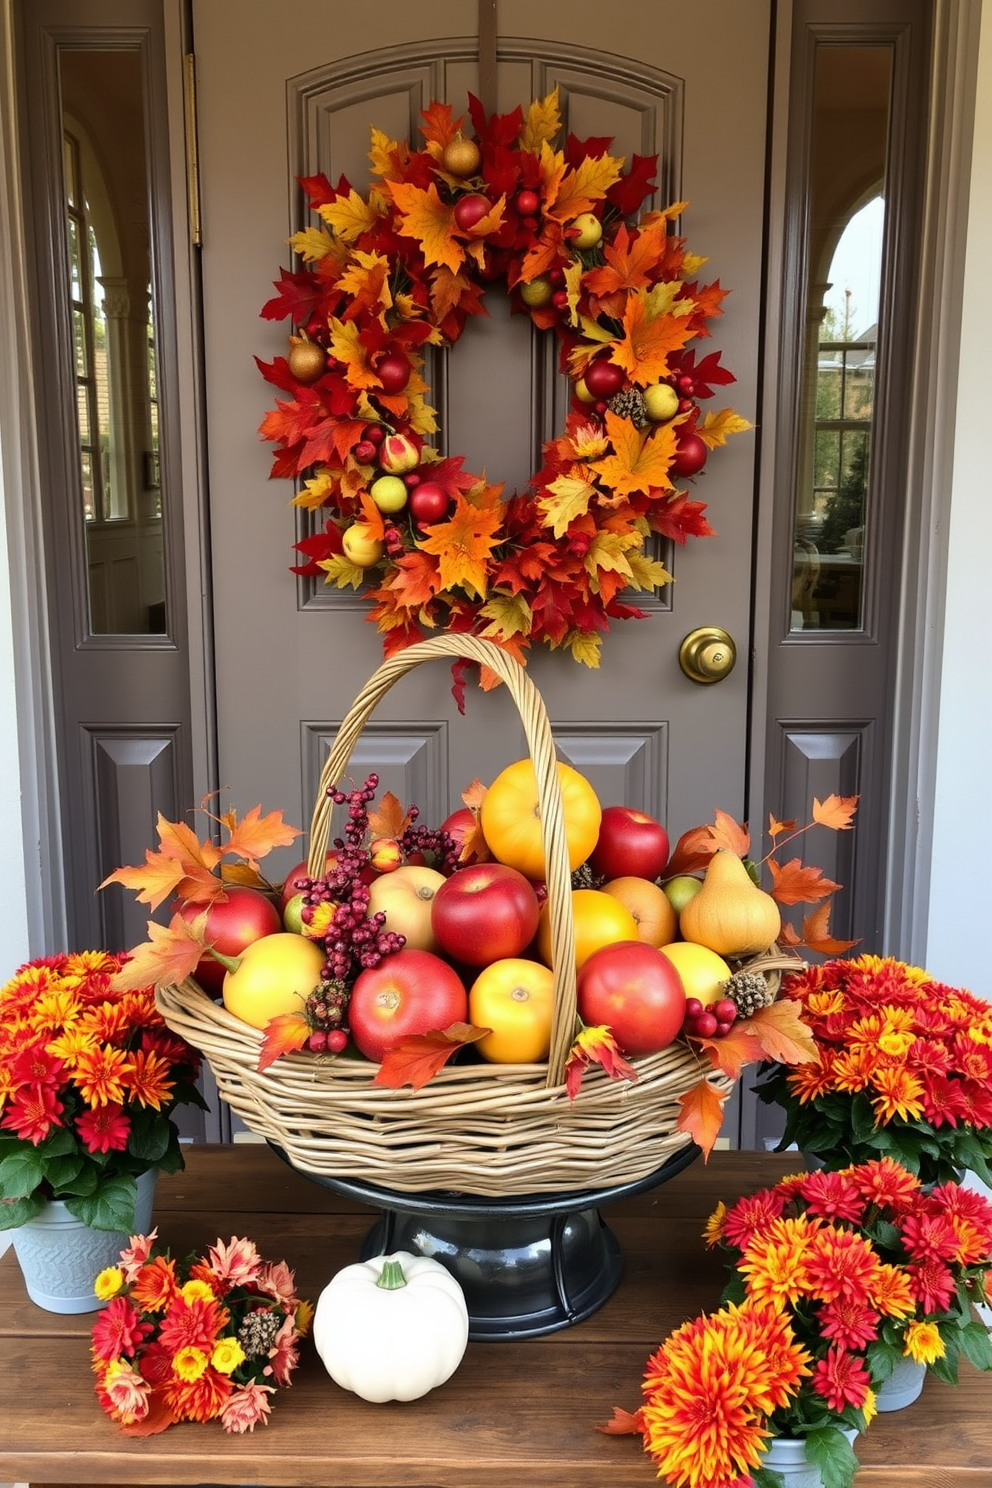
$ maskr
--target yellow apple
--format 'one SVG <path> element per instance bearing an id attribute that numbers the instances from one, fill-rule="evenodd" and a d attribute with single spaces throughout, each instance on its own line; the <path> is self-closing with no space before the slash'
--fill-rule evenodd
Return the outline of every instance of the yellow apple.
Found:
<path id="1" fill-rule="evenodd" d="M 407 864 L 375 879 L 369 886 L 369 915 L 385 913 L 385 929 L 404 936 L 407 948 L 434 952 L 436 943 L 431 926 L 431 914 L 434 895 L 445 881 L 445 876 L 428 866 Z"/>
<path id="2" fill-rule="evenodd" d="M 383 475 L 373 482 L 369 489 L 369 493 L 373 501 L 380 511 L 387 513 L 394 513 L 399 511 L 407 504 L 408 490 L 403 480 L 398 475 Z"/>
<path id="3" fill-rule="evenodd" d="M 583 212 L 576 217 L 572 225 L 577 231 L 576 235 L 571 238 L 572 247 L 582 250 L 587 250 L 597 245 L 602 239 L 602 225 L 598 217 L 593 212 Z"/>
<path id="4" fill-rule="evenodd" d="M 553 286 L 546 276 L 540 275 L 532 281 L 522 284 L 520 290 L 521 298 L 526 305 L 533 308 L 542 307 L 550 303 L 553 292 Z"/>
<path id="5" fill-rule="evenodd" d="M 385 550 L 382 541 L 373 536 L 372 530 L 366 523 L 356 522 L 347 528 L 342 535 L 342 544 L 344 555 L 355 567 L 364 568 L 373 566 L 380 561 Z"/>
<path id="6" fill-rule="evenodd" d="M 642 391 L 648 417 L 654 422 L 667 422 L 677 413 L 679 404 L 678 394 L 670 384 L 661 382 L 649 386 Z"/>
<path id="7" fill-rule="evenodd" d="M 670 900 L 657 884 L 643 877 L 626 874 L 602 885 L 602 891 L 615 898 L 630 911 L 636 923 L 638 939 L 658 948 L 672 941 L 678 931 L 678 919 Z"/>

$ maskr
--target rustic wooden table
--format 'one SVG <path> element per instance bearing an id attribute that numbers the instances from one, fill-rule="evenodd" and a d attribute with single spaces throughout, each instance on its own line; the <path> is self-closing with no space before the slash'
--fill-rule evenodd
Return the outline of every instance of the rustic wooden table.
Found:
<path id="1" fill-rule="evenodd" d="M 556 1333 L 517 1342 L 470 1343 L 462 1365 L 445 1385 L 417 1402 L 371 1405 L 341 1390 L 328 1378 L 308 1338 L 292 1388 L 277 1393 L 269 1425 L 244 1436 L 230 1436 L 218 1424 L 185 1423 L 149 1438 L 123 1438 L 101 1411 L 93 1394 L 88 1351 L 92 1315 L 66 1318 L 43 1312 L 28 1300 L 12 1250 L 0 1259 L 0 1480 L 32 1483 L 298 1485 L 302 1488 L 507 1488 L 647 1488 L 657 1480 L 637 1437 L 607 1437 L 594 1430 L 618 1406 L 637 1408 L 644 1362 L 674 1325 L 717 1303 L 723 1276 L 719 1259 L 704 1248 L 699 1232 L 714 1205 L 779 1178 L 795 1164 L 786 1156 L 719 1151 L 655 1190 L 602 1211 L 625 1251 L 624 1276 L 614 1295 L 593 1317 Z M 161 1239 L 178 1253 L 236 1235 L 253 1237 L 266 1259 L 285 1259 L 296 1271 L 300 1294 L 314 1299 L 336 1269 L 355 1259 L 374 1212 L 330 1193 L 289 1169 L 262 1145 L 188 1148 L 186 1172 L 160 1181 L 155 1213 Z M 880 1417 L 856 1445 L 862 1464 L 856 1488 L 977 1488 L 992 1484 L 992 1378 L 964 1367 L 958 1389 L 929 1378 L 921 1399 L 908 1410 Z"/>

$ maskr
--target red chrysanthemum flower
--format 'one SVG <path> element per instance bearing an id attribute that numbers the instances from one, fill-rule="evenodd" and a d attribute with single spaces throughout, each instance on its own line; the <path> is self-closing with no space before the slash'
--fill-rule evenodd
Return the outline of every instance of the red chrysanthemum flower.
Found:
<path id="1" fill-rule="evenodd" d="M 113 1298 L 99 1316 L 92 1330 L 92 1348 L 95 1357 L 105 1362 L 124 1356 L 132 1357 L 143 1342 L 154 1331 L 152 1325 L 142 1321 L 140 1315 L 129 1298 L 125 1296 L 118 1296 Z"/>
<path id="2" fill-rule="evenodd" d="M 75 1128 L 88 1152 L 126 1151 L 132 1123 L 120 1104 L 109 1103 L 104 1106 L 89 1108 L 78 1115 L 75 1120 Z"/>
<path id="3" fill-rule="evenodd" d="M 860 1164 L 850 1170 L 853 1179 L 866 1199 L 881 1207 L 901 1211 L 913 1205 L 918 1201 L 920 1193 L 919 1180 L 899 1163 L 887 1156 Z"/>
<path id="4" fill-rule="evenodd" d="M 763 1232 L 772 1220 L 782 1215 L 788 1197 L 776 1188 L 764 1189 L 756 1194 L 743 1197 L 728 1209 L 723 1219 L 721 1238 L 727 1243 L 742 1249 L 757 1235 Z"/>
<path id="5" fill-rule="evenodd" d="M 842 1297 L 821 1306 L 818 1310 L 820 1329 L 824 1337 L 834 1340 L 839 1347 L 861 1352 L 877 1337 L 880 1320 L 879 1313 L 865 1303 Z"/>
<path id="6" fill-rule="evenodd" d="M 13 1087 L 24 1086 L 57 1086 L 63 1076 L 64 1062 L 46 1049 L 45 1041 L 34 1042 L 18 1051 L 11 1062 L 10 1071 Z"/>
<path id="7" fill-rule="evenodd" d="M 0 1119 L 0 1127 L 11 1131 L 36 1146 L 45 1139 L 53 1128 L 61 1124 L 58 1119 L 64 1113 L 64 1105 L 53 1088 L 48 1086 L 27 1086 L 15 1091 L 9 1100 Z"/>
<path id="8" fill-rule="evenodd" d="M 831 1410 L 839 1413 L 848 1405 L 856 1407 L 863 1405 L 872 1381 L 861 1360 L 841 1347 L 833 1344 L 828 1350 L 825 1356 L 815 1364 L 813 1374 L 813 1388 L 826 1402 Z"/>
<path id="9" fill-rule="evenodd" d="M 812 1292 L 827 1302 L 844 1298 L 853 1302 L 868 1303 L 881 1263 L 870 1242 L 858 1233 L 827 1227 L 811 1233 L 805 1259 Z"/>
<path id="10" fill-rule="evenodd" d="M 209 1356 L 217 1337 L 228 1317 L 228 1313 L 215 1301 L 197 1297 L 187 1301 L 177 1295 L 160 1324 L 159 1337 L 162 1345 L 176 1353 L 184 1347 L 193 1347 L 205 1351 Z"/>
<path id="11" fill-rule="evenodd" d="M 924 1314 L 936 1314 L 946 1310 L 956 1290 L 955 1279 L 949 1266 L 937 1259 L 929 1259 L 909 1264 L 906 1269 L 910 1287 Z"/>
<path id="12" fill-rule="evenodd" d="M 937 1214 L 907 1214 L 899 1222 L 899 1227 L 905 1247 L 909 1256 L 916 1260 L 934 1259 L 946 1261 L 953 1259 L 957 1249 L 957 1236 L 949 1221 Z"/>
<path id="13" fill-rule="evenodd" d="M 809 1213 L 828 1220 L 841 1219 L 856 1223 L 864 1217 L 865 1201 L 860 1191 L 846 1173 L 822 1170 L 812 1173 L 802 1181 L 799 1191 Z"/>

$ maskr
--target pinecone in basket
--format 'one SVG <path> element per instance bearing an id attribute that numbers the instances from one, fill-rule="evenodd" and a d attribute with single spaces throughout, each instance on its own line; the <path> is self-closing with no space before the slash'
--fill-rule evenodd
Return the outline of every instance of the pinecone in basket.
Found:
<path id="1" fill-rule="evenodd" d="M 636 388 L 622 389 L 608 400 L 607 407 L 617 416 L 629 419 L 637 429 L 646 427 L 650 422 L 644 397 L 640 390 Z"/>
<path id="2" fill-rule="evenodd" d="M 603 876 L 595 874 L 589 862 L 583 862 L 571 872 L 571 889 L 599 888 L 605 880 Z"/>
<path id="3" fill-rule="evenodd" d="M 765 976 L 760 973 L 743 970 L 733 974 L 723 987 L 724 995 L 734 1002 L 741 1018 L 746 1018 L 774 1001 L 774 995 Z"/>

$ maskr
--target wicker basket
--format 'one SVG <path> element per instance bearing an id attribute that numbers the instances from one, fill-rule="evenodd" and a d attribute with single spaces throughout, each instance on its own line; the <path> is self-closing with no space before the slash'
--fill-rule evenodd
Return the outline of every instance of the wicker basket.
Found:
<path id="1" fill-rule="evenodd" d="M 348 1059 L 288 1053 L 260 1074 L 257 1067 L 263 1036 L 207 997 L 192 979 L 159 991 L 159 1005 L 167 1024 L 205 1054 L 222 1096 L 250 1129 L 280 1147 L 294 1166 L 318 1177 L 360 1181 L 408 1193 L 442 1190 L 496 1197 L 575 1191 L 634 1182 L 648 1176 L 691 1139 L 676 1128 L 680 1099 L 708 1070 L 681 1040 L 660 1053 L 636 1059 L 637 1082 L 611 1080 L 595 1065 L 585 1073 L 577 1099 L 569 1100 L 562 1075 L 575 1030 L 575 976 L 570 874 L 552 734 L 541 697 L 525 671 L 493 643 L 471 636 L 440 636 L 415 645 L 386 661 L 366 684 L 342 724 L 321 775 L 310 831 L 310 872 L 317 876 L 328 843 L 332 803 L 327 791 L 343 778 L 353 749 L 374 707 L 398 679 L 423 662 L 439 657 L 475 659 L 498 673 L 519 711 L 536 774 L 545 841 L 556 1005 L 548 1065 L 455 1064 L 444 1067 L 424 1088 L 396 1090 L 373 1085 L 369 1064 Z M 773 955 L 750 964 L 777 980 L 786 962 Z M 733 1082 L 709 1070 L 714 1088 L 727 1092 Z"/>

